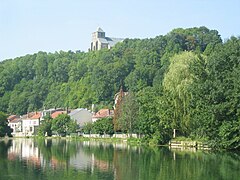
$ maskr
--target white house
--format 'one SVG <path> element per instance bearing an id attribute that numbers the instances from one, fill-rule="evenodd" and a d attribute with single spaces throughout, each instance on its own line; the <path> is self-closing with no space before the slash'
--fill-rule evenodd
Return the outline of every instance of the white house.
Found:
<path id="1" fill-rule="evenodd" d="M 12 130 L 12 136 L 17 136 L 18 133 L 22 131 L 22 121 L 19 116 L 13 115 L 12 115 L 8 117 L 8 125 Z"/>
<path id="2" fill-rule="evenodd" d="M 41 113 L 40 112 L 36 112 L 34 113 L 28 113 L 28 114 L 23 116 L 22 119 L 22 132 L 23 136 L 32 136 L 37 134 L 37 130 L 40 124 Z"/>

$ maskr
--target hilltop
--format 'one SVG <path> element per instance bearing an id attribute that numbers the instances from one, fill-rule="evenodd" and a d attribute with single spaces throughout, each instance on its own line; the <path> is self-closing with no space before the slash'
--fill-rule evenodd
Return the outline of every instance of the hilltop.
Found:
<path id="1" fill-rule="evenodd" d="M 101 104 L 105 106 L 113 106 L 113 95 L 119 91 L 121 84 L 126 90 L 131 90 L 136 92 L 146 87 L 152 87 L 154 83 L 161 84 L 161 80 L 166 69 L 169 64 L 169 58 L 174 55 L 182 51 L 195 51 L 200 53 L 204 52 L 206 48 L 213 47 L 222 41 L 217 31 L 208 29 L 204 27 L 199 28 L 181 29 L 176 29 L 164 36 L 160 36 L 150 39 L 127 39 L 110 50 L 105 49 L 95 52 L 74 52 L 70 51 L 66 52 L 61 51 L 53 53 L 40 52 L 6 61 L 0 62 L 0 110 L 13 113 L 21 114 L 43 108 L 54 107 L 68 107 L 72 108 L 90 106 L 93 104 Z"/>

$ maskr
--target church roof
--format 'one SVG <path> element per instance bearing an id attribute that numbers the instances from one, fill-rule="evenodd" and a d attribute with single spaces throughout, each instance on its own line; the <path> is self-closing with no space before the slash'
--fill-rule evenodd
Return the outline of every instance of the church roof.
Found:
<path id="1" fill-rule="evenodd" d="M 107 39 L 103 38 L 98 38 L 101 43 L 103 43 L 108 44 L 108 43 Z"/>
<path id="2" fill-rule="evenodd" d="M 121 38 L 118 38 L 106 37 L 107 42 L 108 42 L 110 47 L 113 47 L 116 43 L 121 42 L 125 39 Z"/>
<path id="3" fill-rule="evenodd" d="M 105 32 L 99 27 L 98 27 L 97 32 Z"/>

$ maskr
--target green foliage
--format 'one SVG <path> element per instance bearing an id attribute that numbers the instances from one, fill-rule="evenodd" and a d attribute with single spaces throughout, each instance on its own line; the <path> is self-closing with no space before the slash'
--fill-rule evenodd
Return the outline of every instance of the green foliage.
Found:
<path id="1" fill-rule="evenodd" d="M 124 132 L 130 134 L 130 136 L 134 133 L 138 132 L 138 116 L 139 108 L 137 100 L 133 92 L 128 92 L 128 94 L 124 96 L 122 101 L 120 105 L 120 114 L 118 120 L 119 126 L 123 133 Z"/>
<path id="2" fill-rule="evenodd" d="M 104 49 L 100 51 L 87 53 L 81 52 L 63 52 L 63 51 L 52 53 L 39 52 L 32 55 L 28 55 L 11 60 L 3 61 L 0 65 L 0 109 L 6 113 L 21 114 L 43 108 L 50 108 L 55 106 L 72 108 L 81 107 L 89 107 L 93 104 L 102 104 L 106 106 L 111 106 L 113 96 L 118 91 L 120 86 L 122 85 L 136 93 L 145 87 L 153 86 L 151 85 L 160 83 L 156 80 L 162 79 L 169 64 L 169 58 L 180 51 L 191 50 L 199 52 L 203 52 L 209 43 L 213 49 L 221 40 L 217 31 L 211 30 L 204 27 L 199 28 L 181 29 L 175 30 L 164 36 L 158 36 L 152 39 L 146 39 L 142 40 L 136 39 L 127 39 L 122 43 L 120 43 L 110 50 Z"/>
<path id="3" fill-rule="evenodd" d="M 43 121 L 41 121 L 41 123 L 38 129 L 38 135 L 41 136 L 52 136 L 52 128 L 51 130 L 52 126 L 52 122 L 53 120 L 50 115 L 46 115 L 48 116 L 45 116 Z"/>
<path id="4" fill-rule="evenodd" d="M 220 141 L 221 145 L 225 148 L 233 149 L 237 149 L 240 148 L 240 121 L 229 121 L 231 122 L 226 121 L 220 126 L 219 133 Z"/>
<path id="5" fill-rule="evenodd" d="M 71 120 L 70 116 L 66 114 L 60 114 L 60 115 L 56 117 L 56 118 L 51 121 L 52 123 L 51 129 L 52 131 L 57 133 L 58 135 L 63 136 L 69 135 L 71 133 L 75 133 L 78 127 L 77 123 L 73 120 Z"/>
<path id="6" fill-rule="evenodd" d="M 139 111 L 139 121 L 138 123 L 139 133 L 145 135 L 145 140 L 154 145 L 167 143 L 170 140 L 171 136 L 172 129 L 171 128 L 171 116 L 168 115 L 169 111 L 171 115 L 172 109 L 168 108 L 168 104 L 164 104 L 163 102 L 167 103 L 166 102 L 163 95 L 161 90 L 157 88 L 153 88 L 147 87 L 138 93 Z"/>
<path id="7" fill-rule="evenodd" d="M 208 57 L 206 63 L 206 76 L 200 77 L 198 81 L 194 85 L 192 90 L 193 96 L 192 105 L 193 109 L 194 129 L 193 131 L 195 136 L 201 137 L 205 138 L 209 140 L 218 147 L 235 149 L 239 148 L 239 141 L 237 137 L 239 137 L 239 126 L 238 122 L 239 116 L 240 92 L 239 80 L 240 70 L 240 39 L 238 39 L 233 37 L 225 43 L 221 45 L 218 45 Z M 232 129 L 229 132 L 228 129 Z"/>
<path id="8" fill-rule="evenodd" d="M 101 119 L 100 119 L 94 122 L 93 124 L 92 133 L 101 134 L 99 135 L 108 134 L 113 134 L 114 130 L 113 132 L 113 123 L 112 118 L 103 118 Z"/>
<path id="9" fill-rule="evenodd" d="M 59 52 L 51 53 L 39 52 L 32 55 L 28 55 L 11 60 L 7 60 L 0 63 L 0 110 L 10 114 L 23 114 L 30 111 L 34 111 L 42 108 L 63 107 L 75 108 L 80 107 L 90 108 L 92 104 L 96 104 L 100 107 L 113 107 L 113 96 L 118 92 L 121 86 L 127 91 L 134 93 L 134 100 L 127 100 L 122 107 L 121 122 L 122 130 L 129 133 L 134 132 L 145 134 L 145 138 L 150 139 L 155 143 L 166 143 L 172 136 L 172 129 L 176 129 L 183 135 L 193 138 L 204 138 L 223 148 L 239 149 L 239 134 L 238 136 L 240 110 L 239 106 L 240 102 L 240 38 L 233 37 L 223 43 L 217 31 L 202 27 L 198 28 L 175 29 L 164 36 L 160 36 L 150 39 L 126 39 L 109 50 L 105 49 L 93 52 Z M 62 118 L 52 121 L 51 129 L 61 134 L 66 135 L 76 130 L 76 124 L 67 117 Z M 109 132 L 111 128 L 103 130 L 107 122 L 99 121 L 95 127 L 87 125 L 84 131 L 88 132 L 93 131 L 100 133 Z M 40 134 L 45 133 L 50 126 L 47 122 L 42 124 Z"/>
<path id="10" fill-rule="evenodd" d="M 86 123 L 82 130 L 85 134 L 98 134 L 102 135 L 104 134 L 108 134 L 110 135 L 114 133 L 113 126 L 113 119 L 111 118 L 103 118 L 98 120 L 93 123 Z"/>
<path id="11" fill-rule="evenodd" d="M 139 133 L 151 137 L 153 133 L 157 131 L 160 120 L 157 113 L 158 101 L 159 96 L 158 95 L 156 91 L 152 88 L 151 87 L 147 87 L 140 91 L 137 95 L 138 100 L 139 104 L 139 118 L 138 123 Z"/>
<path id="12" fill-rule="evenodd" d="M 85 123 L 84 127 L 82 128 L 82 132 L 86 134 L 91 134 L 91 133 L 93 129 L 93 123 Z"/>
<path id="13" fill-rule="evenodd" d="M 194 72 L 191 68 L 201 69 L 196 67 L 200 61 L 204 61 L 204 59 L 198 56 L 191 52 L 184 52 L 174 56 L 170 59 L 171 65 L 170 63 L 169 69 L 164 78 L 163 85 L 165 92 L 168 96 L 170 108 L 174 109 L 173 110 L 172 115 L 173 119 L 172 120 L 172 128 L 181 130 L 184 134 L 188 135 L 191 131 L 190 127 L 191 125 L 191 112 L 189 107 L 192 97 L 192 93 L 189 89 L 193 83 L 197 78 L 195 75 L 195 70 Z"/>
<path id="14" fill-rule="evenodd" d="M 12 131 L 8 125 L 7 119 L 7 115 L 5 113 L 1 112 L 0 113 L 0 137 L 4 137 L 6 135 L 11 136 L 11 133 Z"/>

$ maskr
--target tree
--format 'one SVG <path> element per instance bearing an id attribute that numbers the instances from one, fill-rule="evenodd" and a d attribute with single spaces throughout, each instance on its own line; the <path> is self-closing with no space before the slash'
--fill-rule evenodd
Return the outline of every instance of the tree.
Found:
<path id="1" fill-rule="evenodd" d="M 68 106 L 69 108 L 84 107 L 89 107 L 93 104 L 102 104 L 106 106 L 112 106 L 112 98 L 123 82 L 126 88 L 136 93 L 147 87 L 152 87 L 156 81 L 161 84 L 158 80 L 162 80 L 167 69 L 170 63 L 169 59 L 177 53 L 190 50 L 199 53 L 204 52 L 207 56 L 213 52 L 217 45 L 221 44 L 221 39 L 216 30 L 210 30 L 205 27 L 198 28 L 176 29 L 164 36 L 159 36 L 149 39 L 126 39 L 109 50 L 105 49 L 95 52 L 64 52 L 62 51 L 53 53 L 39 52 L 32 55 L 28 55 L 10 60 L 5 60 L 0 63 L 0 109 L 6 113 L 21 114 L 43 108 L 43 106 L 54 107 L 59 107 Z"/>
<path id="2" fill-rule="evenodd" d="M 103 135 L 104 134 L 112 134 L 114 133 L 113 126 L 113 119 L 111 118 L 103 118 L 101 119 L 100 119 L 94 122 L 93 125 L 92 131 L 95 133 Z"/>
<path id="3" fill-rule="evenodd" d="M 62 136 L 66 136 L 66 135 L 71 133 L 75 133 L 77 128 L 77 124 L 76 122 L 72 122 L 75 120 L 71 120 L 70 116 L 66 114 L 60 114 L 59 116 L 54 119 L 53 118 L 51 130 L 54 132 L 55 131 L 58 135 Z"/>
<path id="4" fill-rule="evenodd" d="M 170 64 L 168 72 L 165 75 L 163 83 L 164 90 L 170 100 L 169 102 L 173 108 L 173 114 L 172 128 L 179 130 L 186 135 L 189 135 L 190 131 L 191 121 L 190 122 L 191 112 L 189 107 L 192 97 L 192 93 L 190 90 L 191 85 L 192 85 L 196 78 L 195 73 L 190 69 L 197 64 L 201 64 L 200 62 L 205 60 L 200 56 L 196 55 L 191 52 L 183 52 L 182 54 L 176 55 L 170 59 L 171 64 Z"/>
<path id="5" fill-rule="evenodd" d="M 158 116 L 157 117 L 158 112 L 158 108 L 157 110 L 158 104 L 158 98 L 159 98 L 155 91 L 152 87 L 147 87 L 138 92 L 137 97 L 137 99 L 139 103 L 139 118 L 138 123 L 139 133 L 143 134 L 149 137 L 153 137 L 151 136 L 157 131 L 159 122 L 160 120 Z"/>
<path id="6" fill-rule="evenodd" d="M 7 115 L 5 113 L 1 112 L 0 113 L 0 137 L 4 137 L 6 135 L 11 136 L 11 132 L 12 132 L 11 128 L 8 126 Z"/>
<path id="7" fill-rule="evenodd" d="M 41 121 L 41 123 L 38 129 L 38 134 L 39 136 L 43 136 L 47 135 L 48 136 L 52 136 L 52 128 L 51 130 L 52 126 L 52 122 L 53 120 L 50 115 L 46 115 L 48 116 L 45 116 L 43 121 Z"/>
<path id="8" fill-rule="evenodd" d="M 193 118 L 195 122 L 195 130 L 194 135 L 199 136 L 205 138 L 211 142 L 213 146 L 229 149 L 239 149 L 239 124 L 240 110 L 239 106 L 240 102 L 240 82 L 239 78 L 240 74 L 240 63 L 239 59 L 240 55 L 240 39 L 233 37 L 221 45 L 217 46 L 208 57 L 206 63 L 206 68 L 207 76 L 200 81 L 196 84 L 192 92 L 194 92 L 192 104 L 194 109 L 193 114 Z"/>
<path id="9" fill-rule="evenodd" d="M 138 123 L 138 116 L 139 108 L 137 100 L 133 92 L 127 92 L 129 93 L 125 96 L 124 97 L 122 102 L 120 106 L 120 111 L 121 113 L 118 120 L 119 122 L 120 127 L 123 132 L 126 132 L 130 134 L 131 137 L 133 135 L 131 134 L 138 131 L 137 125 Z"/>
<path id="10" fill-rule="evenodd" d="M 117 94 L 115 98 L 117 98 L 116 105 L 115 103 L 114 116 L 113 121 L 114 127 L 114 131 L 116 132 L 121 130 L 119 123 L 119 119 L 122 113 L 121 110 L 122 112 L 121 106 L 123 99 L 123 98 L 125 95 L 125 94 L 122 87 L 121 87 L 120 91 Z"/>
<path id="11" fill-rule="evenodd" d="M 93 129 L 93 123 L 86 123 L 82 129 L 82 132 L 86 134 L 91 134 Z"/>

